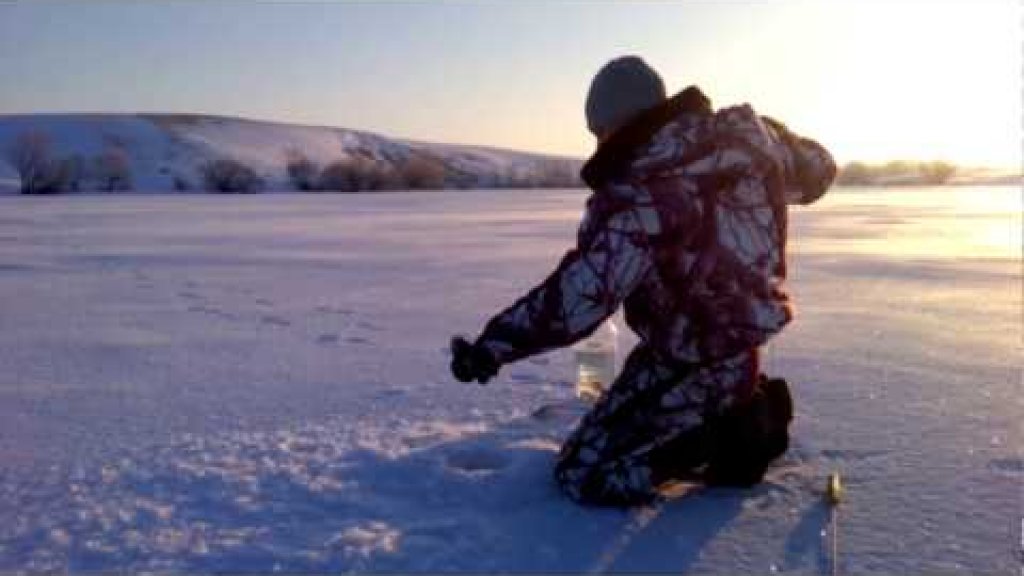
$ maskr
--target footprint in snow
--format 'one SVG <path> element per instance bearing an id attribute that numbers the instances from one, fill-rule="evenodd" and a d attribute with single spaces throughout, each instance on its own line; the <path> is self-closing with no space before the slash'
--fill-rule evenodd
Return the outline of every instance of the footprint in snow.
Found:
<path id="1" fill-rule="evenodd" d="M 883 450 L 849 449 L 825 449 L 820 452 L 821 456 L 829 459 L 844 460 L 863 460 L 876 458 L 887 455 L 887 451 Z"/>
<path id="2" fill-rule="evenodd" d="M 1019 474 L 1024 473 L 1024 459 L 1018 458 L 1011 457 L 1007 458 L 1000 458 L 994 459 L 989 462 L 989 467 L 994 470 L 1005 473 L 1014 474 Z"/>
<path id="3" fill-rule="evenodd" d="M 543 405 L 535 409 L 530 415 L 533 420 L 543 422 L 554 422 L 569 421 L 582 416 L 586 412 L 587 408 L 583 403 L 573 400 L 568 401 L 555 402 Z"/>
<path id="4" fill-rule="evenodd" d="M 524 372 L 514 372 L 509 375 L 509 379 L 517 383 L 535 384 L 540 382 L 544 379 L 535 374 Z"/>
<path id="5" fill-rule="evenodd" d="M 340 337 L 336 334 L 322 334 L 316 338 L 316 343 L 323 345 L 327 345 L 338 344 Z"/>
<path id="6" fill-rule="evenodd" d="M 230 320 L 236 320 L 238 316 L 204 304 L 193 304 L 186 309 L 190 312 L 197 312 L 212 316 Z"/>
<path id="7" fill-rule="evenodd" d="M 447 455 L 445 463 L 447 467 L 458 472 L 469 474 L 487 474 L 496 472 L 505 467 L 508 463 L 506 455 L 499 451 L 482 447 L 468 447 L 454 450 Z"/>
<path id="8" fill-rule="evenodd" d="M 389 399 L 401 397 L 407 395 L 407 390 L 400 388 L 389 388 L 378 391 L 374 396 L 375 399 Z"/>
<path id="9" fill-rule="evenodd" d="M 354 312 L 350 309 L 341 307 L 337 307 L 328 305 L 320 305 L 316 306 L 314 310 L 319 313 L 330 314 L 345 315 L 349 315 Z"/>
<path id="10" fill-rule="evenodd" d="M 270 315 L 264 315 L 261 317 L 261 321 L 263 324 L 283 327 L 290 326 L 291 322 L 286 319 L 282 318 L 278 316 Z"/>

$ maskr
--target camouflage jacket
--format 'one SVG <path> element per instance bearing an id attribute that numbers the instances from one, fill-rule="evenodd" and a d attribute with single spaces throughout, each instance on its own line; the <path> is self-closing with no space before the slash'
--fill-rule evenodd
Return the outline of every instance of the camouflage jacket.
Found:
<path id="1" fill-rule="evenodd" d="M 708 364 L 760 346 L 792 319 L 794 309 L 783 285 L 786 275 L 787 204 L 809 204 L 822 196 L 835 177 L 835 165 L 829 153 L 818 143 L 795 135 L 779 122 L 757 115 L 748 104 L 715 111 L 699 89 L 692 86 L 657 107 L 644 112 L 601 144 L 582 170 L 583 179 L 592 189 L 575 248 L 569 251 L 548 278 L 488 323 L 478 341 L 502 364 L 573 343 L 589 335 L 624 302 L 626 322 L 642 342 L 670 361 L 688 364 Z"/>

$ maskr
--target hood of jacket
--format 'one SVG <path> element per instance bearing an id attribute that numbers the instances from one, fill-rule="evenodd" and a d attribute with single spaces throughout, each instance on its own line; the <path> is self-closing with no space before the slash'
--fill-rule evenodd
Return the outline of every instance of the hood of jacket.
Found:
<path id="1" fill-rule="evenodd" d="M 581 171 L 581 177 L 588 186 L 595 189 L 610 181 L 626 178 L 633 163 L 646 145 L 659 130 L 683 114 L 709 115 L 713 113 L 711 102 L 697 86 L 690 86 L 657 106 L 645 110 L 617 130 L 606 140 L 599 145 L 595 153 L 584 165 Z"/>

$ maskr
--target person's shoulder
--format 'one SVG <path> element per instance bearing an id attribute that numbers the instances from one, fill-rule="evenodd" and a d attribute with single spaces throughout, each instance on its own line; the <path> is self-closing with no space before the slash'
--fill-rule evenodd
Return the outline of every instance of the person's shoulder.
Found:
<path id="1" fill-rule="evenodd" d="M 715 124 L 718 129 L 726 129 L 733 128 L 748 129 L 752 127 L 759 127 L 763 126 L 762 120 L 751 104 L 747 103 L 743 103 L 722 108 L 714 113 Z"/>
<path id="2" fill-rule="evenodd" d="M 746 118 L 750 118 L 756 116 L 755 110 L 752 104 L 748 102 L 744 102 L 718 108 L 714 113 L 714 115 L 719 118 L 735 118 L 739 119 Z"/>
<path id="3" fill-rule="evenodd" d="M 715 115 L 714 134 L 719 143 L 726 147 L 754 150 L 772 157 L 777 161 L 783 161 L 779 158 L 776 144 L 784 131 L 784 125 L 770 118 L 760 115 L 749 102 L 720 109 Z"/>

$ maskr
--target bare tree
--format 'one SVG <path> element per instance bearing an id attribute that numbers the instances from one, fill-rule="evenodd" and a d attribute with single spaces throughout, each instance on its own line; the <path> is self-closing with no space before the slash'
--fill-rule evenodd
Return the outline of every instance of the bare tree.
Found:
<path id="1" fill-rule="evenodd" d="M 207 188 L 214 191 L 228 193 L 237 193 L 256 192 L 264 183 L 254 170 L 236 160 L 228 158 L 223 158 L 207 162 L 201 170 Z"/>
<path id="2" fill-rule="evenodd" d="M 59 170 L 61 173 L 64 185 L 69 191 L 76 192 L 80 190 L 83 180 L 87 177 L 86 162 L 81 154 L 73 154 L 66 157 L 61 160 Z"/>
<path id="3" fill-rule="evenodd" d="M 402 180 L 394 167 L 389 164 L 367 159 L 361 159 L 353 164 L 358 190 L 394 190 L 402 187 Z"/>
<path id="4" fill-rule="evenodd" d="M 132 188 L 132 179 L 129 158 L 124 148 L 117 146 L 109 146 L 94 159 L 94 174 L 98 184 L 98 189 L 110 192 L 128 190 Z"/>
<path id="5" fill-rule="evenodd" d="M 532 188 L 536 186 L 539 179 L 535 170 L 529 167 L 523 166 L 514 166 L 504 171 L 503 177 L 503 187 L 510 188 Z"/>
<path id="6" fill-rule="evenodd" d="M 582 184 L 577 174 L 577 168 L 573 163 L 566 161 L 554 159 L 541 161 L 535 181 L 538 186 L 550 188 L 569 188 L 582 186 Z"/>
<path id="7" fill-rule="evenodd" d="M 384 166 L 376 165 L 372 173 L 372 186 L 368 189 L 375 190 L 398 190 L 405 187 L 405 183 L 399 171 L 392 165 Z"/>
<path id="8" fill-rule="evenodd" d="M 837 183 L 842 184 L 857 185 L 870 184 L 872 168 L 864 163 L 854 161 L 846 164 L 839 172 L 837 179 Z"/>
<path id="9" fill-rule="evenodd" d="M 64 185 L 64 175 L 59 162 L 52 160 L 50 139 L 45 133 L 35 130 L 30 130 L 19 134 L 6 151 L 7 159 L 17 172 L 21 181 L 21 193 L 26 194 L 44 194 L 60 192 Z"/>
<path id="10" fill-rule="evenodd" d="M 317 189 L 318 181 L 319 167 L 300 151 L 296 149 L 289 149 L 286 154 L 286 167 L 289 178 L 297 190 L 308 191 Z"/>
<path id="11" fill-rule="evenodd" d="M 956 172 L 956 167 L 949 163 L 940 161 L 922 163 L 919 168 L 924 183 L 929 184 L 945 184 Z"/>
<path id="12" fill-rule="evenodd" d="M 172 180 L 173 187 L 175 191 L 186 191 L 191 189 L 191 184 L 187 178 L 179 174 L 175 174 Z"/>
<path id="13" fill-rule="evenodd" d="M 400 187 L 401 183 L 394 171 L 385 169 L 372 160 L 362 157 L 354 157 L 333 162 L 326 166 L 321 173 L 318 182 L 318 187 L 323 190 L 347 192 L 369 190 L 394 189 Z"/>
<path id="14" fill-rule="evenodd" d="M 403 187 L 411 189 L 438 189 L 443 188 L 446 180 L 447 171 L 442 161 L 434 157 L 421 154 L 414 154 L 407 159 L 399 166 L 399 174 Z"/>
<path id="15" fill-rule="evenodd" d="M 319 176 L 317 187 L 322 190 L 345 192 L 357 191 L 359 189 L 357 178 L 352 168 L 350 161 L 344 160 L 338 160 L 331 163 L 324 167 Z"/>

